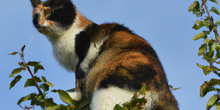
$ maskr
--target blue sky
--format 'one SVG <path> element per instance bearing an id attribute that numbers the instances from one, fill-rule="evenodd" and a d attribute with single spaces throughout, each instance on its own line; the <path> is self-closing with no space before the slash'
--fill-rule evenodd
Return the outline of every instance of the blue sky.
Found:
<path id="1" fill-rule="evenodd" d="M 201 31 L 192 30 L 193 23 L 198 19 L 195 16 L 188 12 L 188 8 L 193 1 L 191 0 L 140 0 L 136 1 L 130 0 L 73 0 L 78 10 L 89 19 L 99 24 L 109 22 L 114 22 L 122 24 L 134 31 L 134 32 L 148 41 L 156 51 L 161 61 L 166 72 L 169 83 L 175 87 L 182 87 L 182 89 L 176 91 L 172 91 L 178 101 L 181 110 L 204 110 L 206 107 L 206 103 L 211 95 L 215 93 L 208 94 L 205 98 L 199 98 L 199 88 L 204 81 L 216 77 L 215 75 L 204 76 L 203 71 L 196 66 L 196 63 L 207 64 L 201 60 L 203 58 L 197 56 L 198 49 L 203 41 L 193 41 L 192 37 Z M 46 71 L 39 71 L 38 75 L 44 75 L 49 81 L 53 83 L 55 87 L 51 89 L 62 89 L 66 90 L 74 87 L 74 74 L 68 72 L 57 63 L 53 57 L 51 45 L 45 36 L 37 32 L 32 23 L 32 8 L 29 0 L 0 0 L 0 34 L 1 38 L 0 43 L 0 53 L 1 63 L 0 70 L 2 75 L 0 78 L 0 83 L 1 91 L 0 97 L 2 98 L 0 102 L 1 109 L 8 110 L 18 110 L 21 108 L 15 103 L 22 97 L 31 92 L 37 92 L 36 88 L 33 87 L 29 88 L 23 88 L 25 81 L 24 79 L 30 78 L 30 75 L 26 72 L 22 72 L 23 79 L 13 88 L 9 91 L 9 85 L 13 78 L 9 78 L 11 71 L 15 68 L 19 67 L 17 64 L 20 60 L 19 56 L 9 56 L 8 54 L 14 51 L 18 51 L 24 45 L 26 45 L 25 54 L 25 59 L 28 61 L 41 61 L 41 63 L 44 67 Z M 57 94 L 52 93 L 48 95 L 54 97 L 56 102 L 60 103 L 59 99 Z"/>

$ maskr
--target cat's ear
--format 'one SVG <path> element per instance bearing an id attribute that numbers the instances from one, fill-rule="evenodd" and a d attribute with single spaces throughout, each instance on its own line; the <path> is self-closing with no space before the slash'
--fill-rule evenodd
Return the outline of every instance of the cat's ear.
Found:
<path id="1" fill-rule="evenodd" d="M 40 0 L 31 0 L 31 3 L 33 7 L 34 8 L 41 4 L 43 2 Z"/>

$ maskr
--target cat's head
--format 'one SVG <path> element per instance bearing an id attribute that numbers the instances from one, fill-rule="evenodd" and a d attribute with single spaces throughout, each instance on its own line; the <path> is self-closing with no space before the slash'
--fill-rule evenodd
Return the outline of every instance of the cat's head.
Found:
<path id="1" fill-rule="evenodd" d="M 33 22 L 34 26 L 38 29 L 39 32 L 47 35 L 48 34 L 54 34 L 61 33 L 68 29 L 73 23 L 76 16 L 76 9 L 74 5 L 72 4 L 71 0 L 48 0 L 44 2 L 43 2 L 39 0 L 31 0 L 33 8 L 34 8 L 33 15 Z"/>

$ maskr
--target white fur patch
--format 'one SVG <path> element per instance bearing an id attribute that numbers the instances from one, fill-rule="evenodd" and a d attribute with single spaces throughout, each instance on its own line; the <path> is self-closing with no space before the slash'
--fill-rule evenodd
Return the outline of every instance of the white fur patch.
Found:
<path id="1" fill-rule="evenodd" d="M 68 93 L 73 100 L 80 101 L 82 97 L 82 96 L 81 92 L 70 92 Z"/>
<path id="2" fill-rule="evenodd" d="M 91 108 L 91 110 L 113 110 L 116 104 L 122 105 L 123 104 L 130 101 L 133 96 L 135 92 L 133 92 L 123 89 L 116 87 L 112 86 L 106 89 L 102 89 L 98 90 L 93 93 L 92 102 L 90 106 Z M 143 106 L 144 109 L 142 110 L 153 110 L 155 109 L 157 104 L 159 100 L 159 96 L 157 92 L 151 93 L 153 92 L 147 91 L 145 96 L 144 95 L 140 95 L 139 98 L 141 98 L 145 97 L 145 99 L 147 99 L 147 103 Z"/>
<path id="3" fill-rule="evenodd" d="M 70 28 L 70 29 L 64 32 L 59 32 L 59 34 L 51 35 L 49 35 L 47 36 L 50 41 L 53 45 L 53 52 L 56 59 L 59 63 L 69 71 L 71 71 L 75 72 L 76 66 L 79 60 L 78 57 L 75 52 L 75 39 L 76 35 L 80 33 L 80 32 L 84 30 L 84 28 L 79 28 L 78 26 L 79 22 L 80 22 L 78 17 L 76 17 L 75 21 L 71 27 Z M 63 33 L 65 34 L 62 34 Z"/>
<path id="4" fill-rule="evenodd" d="M 112 86 L 113 87 L 110 87 L 106 89 L 102 89 L 98 90 L 93 93 L 92 102 L 90 106 L 91 108 L 91 110 L 113 110 L 113 108 L 114 108 L 116 104 L 122 104 L 126 102 L 129 102 L 133 96 L 133 94 L 134 92 L 127 91 L 127 90 Z"/>
<path id="5" fill-rule="evenodd" d="M 105 41 L 110 37 L 106 36 L 104 38 L 96 42 L 92 42 L 90 43 L 90 47 L 86 56 L 83 61 L 82 61 L 80 65 L 81 69 L 85 72 L 88 72 L 89 68 L 89 64 L 91 60 L 92 60 L 97 56 L 100 49 L 100 48 Z"/>

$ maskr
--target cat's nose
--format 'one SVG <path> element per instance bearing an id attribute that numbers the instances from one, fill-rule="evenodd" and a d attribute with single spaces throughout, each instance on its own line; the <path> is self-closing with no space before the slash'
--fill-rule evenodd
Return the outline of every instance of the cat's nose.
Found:
<path id="1" fill-rule="evenodd" d="M 40 22 L 40 14 L 36 13 L 34 16 L 33 21 L 34 26 L 37 28 L 40 33 L 46 33 L 47 31 L 47 30 L 46 26 L 41 25 Z"/>

